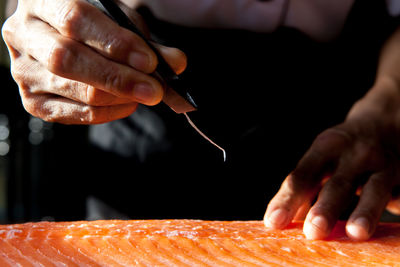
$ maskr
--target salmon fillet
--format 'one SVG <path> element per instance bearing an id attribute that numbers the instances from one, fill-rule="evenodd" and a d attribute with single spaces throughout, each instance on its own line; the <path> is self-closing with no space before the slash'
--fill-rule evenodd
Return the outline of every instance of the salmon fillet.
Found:
<path id="1" fill-rule="evenodd" d="M 216 221 L 170 220 L 124 221 L 112 220 L 111 221 L 49 222 L 30 223 L 0 226 L 0 266 L 400 266 L 400 224 L 380 224 L 373 238 L 366 242 L 357 242 L 347 239 L 344 230 L 344 222 L 338 222 L 329 240 L 306 240 L 303 234 L 301 222 L 294 223 L 284 230 L 273 230 L 265 228 L 261 221 L 236 221 L 228 222 Z"/>

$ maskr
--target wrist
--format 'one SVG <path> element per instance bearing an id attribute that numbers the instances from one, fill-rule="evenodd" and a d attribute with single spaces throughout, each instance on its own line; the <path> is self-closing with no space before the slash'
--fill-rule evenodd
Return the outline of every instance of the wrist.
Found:
<path id="1" fill-rule="evenodd" d="M 369 134 L 378 136 L 383 143 L 394 145 L 400 153 L 400 145 L 399 141 L 400 131 L 400 88 L 396 81 L 392 79 L 380 78 L 363 98 L 356 102 L 350 110 L 346 118 L 346 122 L 356 125 Z"/>
<path id="2" fill-rule="evenodd" d="M 366 102 L 364 104 L 369 106 L 378 108 L 383 109 L 395 108 L 396 110 L 400 109 L 400 82 L 390 76 L 379 76 L 376 80 L 372 88 L 368 92 L 360 101 Z"/>
<path id="3" fill-rule="evenodd" d="M 366 95 L 356 102 L 350 110 L 347 116 L 347 120 L 351 119 L 364 117 L 365 118 L 377 118 L 381 117 L 383 120 L 392 119 L 396 114 L 400 113 L 400 87 L 398 83 L 393 79 L 389 77 L 379 77 L 373 86 Z"/>
<path id="4" fill-rule="evenodd" d="M 399 95 L 400 93 L 400 79 L 399 81 L 398 77 L 394 77 L 390 75 L 378 75 L 378 76 L 374 84 L 373 89 L 376 88 L 379 90 L 392 90 L 395 95 L 396 91 Z"/>

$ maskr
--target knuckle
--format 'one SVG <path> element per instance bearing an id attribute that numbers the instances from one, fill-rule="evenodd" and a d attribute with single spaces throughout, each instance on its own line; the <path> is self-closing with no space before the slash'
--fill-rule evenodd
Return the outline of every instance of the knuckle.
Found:
<path id="1" fill-rule="evenodd" d="M 15 40 L 15 34 L 18 30 L 17 31 L 17 27 L 13 26 L 11 22 L 11 18 L 9 18 L 3 25 L 1 32 L 2 37 L 8 49 L 11 60 L 17 58 L 22 54 L 16 48 L 17 43 Z"/>
<path id="2" fill-rule="evenodd" d="M 105 83 L 106 87 L 112 89 L 117 88 L 121 88 L 123 83 L 123 79 L 119 73 L 109 73 L 106 77 Z"/>
<path id="3" fill-rule="evenodd" d="M 312 177 L 308 170 L 304 169 L 300 165 L 293 170 L 291 174 L 287 180 L 288 183 L 288 187 L 290 184 L 290 189 L 294 191 L 307 190 L 316 185 L 318 180 L 318 177 Z"/>
<path id="4" fill-rule="evenodd" d="M 65 41 L 63 42 L 59 41 L 55 41 L 53 45 L 51 46 L 48 57 L 47 58 L 47 68 L 52 72 L 57 74 L 61 74 L 66 72 L 67 68 L 67 66 L 72 66 L 76 58 L 76 54 L 74 51 L 74 46 L 71 42 Z"/>
<path id="5" fill-rule="evenodd" d="M 136 110 L 137 105 L 133 105 L 129 104 L 130 105 L 123 105 L 123 107 L 104 106 L 100 107 L 92 106 L 89 105 L 85 107 L 81 115 L 81 122 L 87 124 L 99 124 L 115 120 L 120 119 L 127 116 L 132 113 Z"/>
<path id="6" fill-rule="evenodd" d="M 386 157 L 382 151 L 382 149 L 374 145 L 370 144 L 363 143 L 359 145 L 358 146 L 358 159 L 361 165 L 365 168 L 370 170 L 374 170 L 379 169 L 384 166 L 385 159 Z"/>
<path id="7" fill-rule="evenodd" d="M 292 175 L 290 176 L 286 179 L 283 182 L 281 186 L 281 191 L 284 191 L 285 193 L 289 192 L 290 193 L 295 192 L 296 188 L 295 183 L 293 180 Z"/>
<path id="8" fill-rule="evenodd" d="M 42 95 L 36 95 L 29 92 L 29 90 L 21 90 L 21 97 L 23 106 L 26 111 L 33 116 L 41 119 L 47 122 L 69 124 L 91 124 L 98 123 L 101 119 L 97 111 L 97 108 L 92 106 L 81 104 L 71 104 L 63 105 L 63 102 L 55 98 L 48 98 L 48 96 Z"/>
<path id="9" fill-rule="evenodd" d="M 102 102 L 103 96 L 102 91 L 91 86 L 87 86 L 86 90 L 85 103 L 92 106 L 98 106 L 102 105 L 103 100 Z"/>
<path id="10" fill-rule="evenodd" d="M 104 70 L 103 77 L 103 82 L 106 90 L 108 91 L 112 91 L 116 93 L 123 91 L 125 91 L 127 86 L 126 81 L 126 80 L 121 72 L 117 66 L 109 66 Z"/>
<path id="11" fill-rule="evenodd" d="M 23 64 L 19 63 L 18 59 L 17 61 L 16 59 L 10 66 L 10 71 L 14 80 L 19 84 L 21 84 L 25 79 L 25 73 Z"/>
<path id="12" fill-rule="evenodd" d="M 304 192 L 309 190 L 311 186 L 308 181 L 305 180 L 307 179 L 302 179 L 303 176 L 295 170 L 283 181 L 281 188 L 282 188 L 286 195 L 290 196 Z"/>
<path id="13" fill-rule="evenodd" d="M 98 99 L 99 99 L 98 94 L 98 90 L 91 86 L 87 86 L 86 91 L 85 99 L 85 103 L 89 105 L 95 105 L 99 102 Z"/>
<path id="14" fill-rule="evenodd" d="M 127 55 L 130 49 L 130 42 L 134 42 L 135 41 L 130 41 L 122 35 L 118 34 L 115 35 L 107 36 L 104 41 L 103 46 L 106 53 L 110 55 L 116 55 L 120 54 L 123 55 Z"/>
<path id="15" fill-rule="evenodd" d="M 97 108 L 89 105 L 88 105 L 83 108 L 80 116 L 80 120 L 82 123 L 91 124 L 95 124 L 98 119 L 99 121 L 98 111 L 97 113 Z"/>
<path id="16" fill-rule="evenodd" d="M 41 119 L 47 122 L 57 122 L 61 120 L 60 115 L 59 108 L 56 106 L 49 107 L 46 103 L 47 102 L 39 97 L 28 97 L 25 102 L 26 102 L 26 105 L 24 105 L 25 109 L 33 116 Z"/>
<path id="17" fill-rule="evenodd" d="M 327 194 L 332 195 L 346 197 L 356 188 L 356 184 L 351 180 L 346 178 L 347 176 L 340 174 L 336 173 L 335 176 L 330 179 L 326 184 L 323 189 Z"/>
<path id="18" fill-rule="evenodd" d="M 65 1 L 65 3 L 60 10 L 60 14 L 57 26 L 61 33 L 69 37 L 75 37 L 78 35 L 78 31 L 88 11 L 87 6 L 81 1 Z"/>
<path id="19" fill-rule="evenodd" d="M 12 18 L 9 18 L 3 25 L 1 31 L 3 39 L 6 43 L 9 43 L 11 39 L 11 35 L 12 37 L 14 33 L 15 35 L 15 27 L 14 27 L 12 22 Z"/>
<path id="20" fill-rule="evenodd" d="M 33 116 L 41 119 L 47 122 L 53 122 L 64 123 L 69 121 L 67 114 L 61 105 L 59 105 L 56 103 L 48 103 L 46 97 L 42 96 L 36 96 L 26 92 L 25 92 L 21 94 L 22 96 L 22 100 L 23 106 L 26 111 Z"/>
<path id="21" fill-rule="evenodd" d="M 12 77 L 17 84 L 20 90 L 20 92 L 27 92 L 31 93 L 33 87 L 38 85 L 37 78 L 35 75 L 32 75 L 31 70 L 31 66 L 23 61 L 22 59 L 15 59 L 10 66 L 10 70 Z"/>
<path id="22" fill-rule="evenodd" d="M 324 144 L 328 142 L 330 143 L 334 143 L 336 145 L 346 145 L 352 142 L 353 141 L 353 137 L 346 131 L 337 127 L 335 128 L 330 128 L 326 130 L 321 133 L 316 137 L 315 142 L 318 144 Z"/>
<path id="23" fill-rule="evenodd" d="M 36 115 L 36 111 L 33 106 L 32 103 L 32 101 L 28 101 L 27 98 L 21 95 L 22 103 L 25 110 L 30 114 L 34 116 Z"/>
<path id="24" fill-rule="evenodd" d="M 87 105 L 96 106 L 106 106 L 113 105 L 118 102 L 119 98 L 113 95 L 91 86 L 88 86 L 86 92 L 85 101 L 84 101 Z"/>
<path id="25" fill-rule="evenodd" d="M 38 99 L 35 98 L 31 96 L 27 93 L 22 90 L 21 91 L 21 97 L 23 106 L 26 111 L 33 116 L 36 117 L 42 118 L 42 111 L 43 107 L 42 106 L 43 103 L 39 102 Z"/>
<path id="26" fill-rule="evenodd" d="M 298 177 L 301 177 L 301 174 L 297 172 L 299 171 L 296 169 L 295 169 L 282 184 L 283 188 L 284 188 L 289 192 L 294 192 L 298 191 L 299 187 L 302 182 L 302 179 L 298 179 Z"/>
<path id="27" fill-rule="evenodd" d="M 82 111 L 81 114 L 81 118 L 80 116 L 81 123 L 88 124 L 99 124 L 111 121 L 113 118 L 112 112 L 106 112 L 111 108 L 109 107 L 100 107 L 87 105 Z"/>
<path id="28" fill-rule="evenodd" d="M 67 107 L 56 101 L 51 101 L 52 103 L 45 103 L 38 108 L 40 108 L 39 117 L 47 122 L 67 124 L 82 124 L 86 123 L 86 117 L 82 113 L 80 107 L 75 107 L 71 106 Z"/>
<path id="29" fill-rule="evenodd" d="M 343 164 L 348 165 L 349 170 L 355 175 L 359 175 L 364 172 L 379 171 L 384 167 L 387 160 L 381 148 L 375 145 L 365 142 L 361 140 L 356 142 L 348 148 L 347 154 L 343 155 L 342 162 Z"/>

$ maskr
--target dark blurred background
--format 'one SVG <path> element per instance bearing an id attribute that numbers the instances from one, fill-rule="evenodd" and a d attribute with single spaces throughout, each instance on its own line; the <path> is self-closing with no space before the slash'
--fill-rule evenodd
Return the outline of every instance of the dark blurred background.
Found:
<path id="1" fill-rule="evenodd" d="M 142 108 L 130 118 L 109 124 L 90 127 L 48 123 L 27 114 L 22 106 L 17 87 L 10 74 L 5 50 L 2 45 L 0 116 L 0 223 L 7 223 L 46 220 L 67 220 L 125 218 L 149 218 L 248 219 L 261 219 L 269 199 L 274 195 L 284 177 L 288 174 L 319 132 L 342 121 L 351 105 L 365 93 L 373 83 L 380 45 L 394 28 L 395 22 L 386 19 L 383 8 L 377 12 L 376 5 L 365 5 L 354 9 L 341 36 L 332 43 L 316 43 L 294 29 L 282 29 L 273 34 L 261 34 L 231 30 L 189 29 L 156 20 L 148 10 L 141 10 L 155 39 L 167 45 L 179 47 L 188 54 L 189 65 L 183 76 L 190 81 L 195 98 L 202 109 L 190 115 L 200 128 L 228 151 L 228 162 L 223 164 L 221 152 L 199 136 L 187 123 L 183 117 L 175 114 L 162 104 L 152 108 Z M 166 141 L 149 154 L 122 152 L 114 149 L 125 136 L 125 129 L 131 129 L 141 141 L 146 135 L 135 125 L 143 116 L 163 121 Z M 107 133 L 110 128 L 118 133 L 109 147 L 91 139 Z M 386 214 L 386 220 L 396 219 Z"/>

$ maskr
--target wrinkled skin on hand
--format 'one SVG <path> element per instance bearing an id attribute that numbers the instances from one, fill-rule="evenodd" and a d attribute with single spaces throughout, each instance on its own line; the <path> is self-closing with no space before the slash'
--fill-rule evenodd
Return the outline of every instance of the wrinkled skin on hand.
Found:
<path id="1" fill-rule="evenodd" d="M 343 123 L 321 133 L 316 139 L 295 168 L 285 180 L 278 192 L 269 204 L 265 216 L 266 227 L 283 228 L 294 218 L 301 219 L 305 214 L 304 234 L 311 239 L 323 239 L 327 237 L 341 214 L 348 204 L 350 199 L 358 192 L 360 196 L 359 201 L 349 218 L 346 227 L 347 235 L 356 240 L 365 240 L 371 237 L 385 207 L 395 213 L 399 214 L 399 200 L 392 196 L 392 191 L 400 185 L 400 139 L 398 138 L 400 121 L 400 97 L 397 84 L 388 83 L 373 88 L 368 95 L 355 104 Z M 316 202 L 310 207 L 316 197 Z"/>
<path id="2" fill-rule="evenodd" d="M 19 0 L 16 12 L 7 20 L 2 29 L 3 38 L 8 46 L 11 58 L 11 72 L 19 87 L 23 105 L 28 112 L 47 121 L 71 124 L 91 124 L 102 123 L 126 117 L 136 110 L 138 103 L 154 105 L 160 102 L 164 92 L 160 83 L 150 75 L 158 65 L 156 56 L 140 37 L 133 33 L 120 27 L 95 7 L 83 0 Z M 182 72 L 186 66 L 186 58 L 184 53 L 174 48 L 169 48 L 157 45 L 162 55 L 176 72 Z M 131 9 L 129 13 L 130 18 L 139 19 Z"/>

